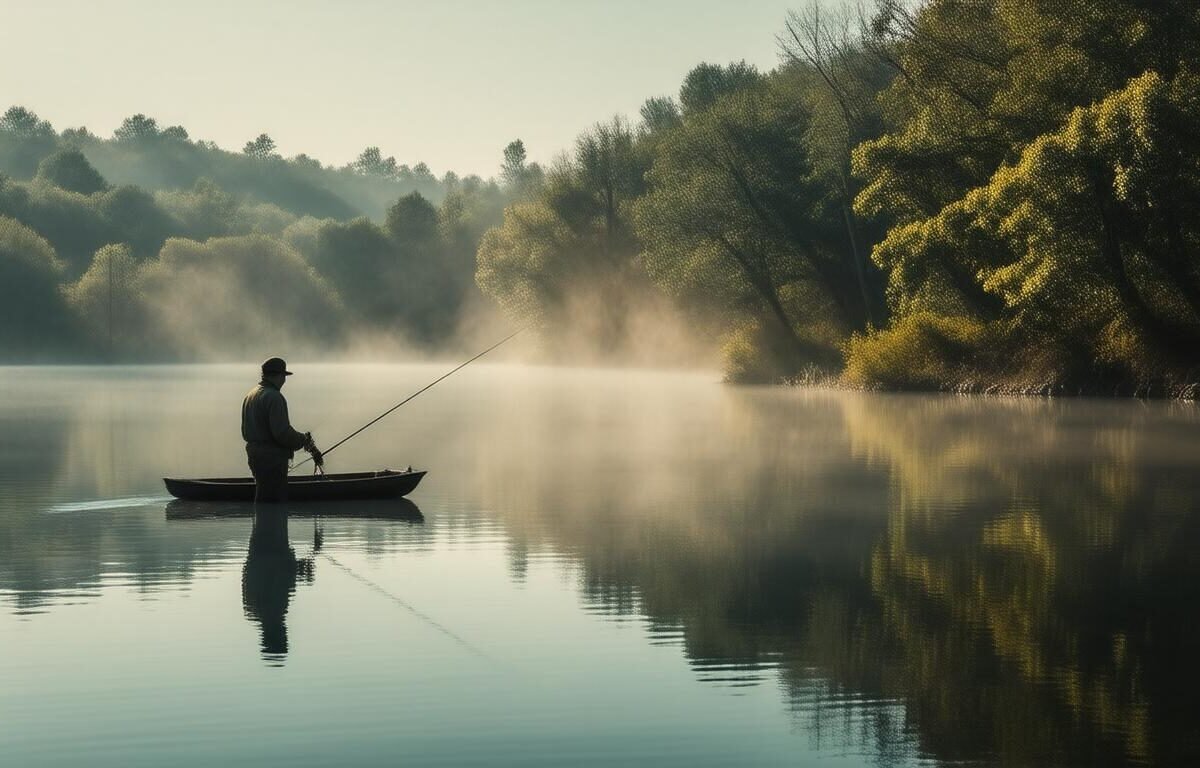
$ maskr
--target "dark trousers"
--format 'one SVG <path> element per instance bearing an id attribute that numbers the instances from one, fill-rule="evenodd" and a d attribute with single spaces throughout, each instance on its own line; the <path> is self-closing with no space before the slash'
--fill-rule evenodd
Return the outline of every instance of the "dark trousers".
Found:
<path id="1" fill-rule="evenodd" d="M 249 467 L 255 481 L 255 503 L 276 503 L 287 502 L 287 483 L 288 461 L 283 457 L 248 455 Z"/>

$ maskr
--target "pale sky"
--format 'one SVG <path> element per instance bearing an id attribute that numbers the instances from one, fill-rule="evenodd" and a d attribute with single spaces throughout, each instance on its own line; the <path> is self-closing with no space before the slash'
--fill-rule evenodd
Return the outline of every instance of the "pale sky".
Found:
<path id="1" fill-rule="evenodd" d="M 723 63 L 743 59 L 766 71 L 779 63 L 776 35 L 782 30 L 788 9 L 810 0 L 495 0 L 344 0 L 0 0 L 0 111 L 13 104 L 25 105 L 61 129 L 83 125 L 106 138 L 125 116 L 142 111 L 165 125 L 182 124 L 194 139 L 208 139 L 235 151 L 260 132 L 270 133 L 285 157 L 304 152 L 326 163 L 345 164 L 370 144 L 410 165 L 424 160 L 438 176 L 447 170 L 491 176 L 497 173 L 502 147 L 513 138 L 523 138 L 533 160 L 545 161 L 569 146 L 579 131 L 618 112 L 635 119 L 645 97 L 677 93 L 683 75 L 700 61 Z"/>

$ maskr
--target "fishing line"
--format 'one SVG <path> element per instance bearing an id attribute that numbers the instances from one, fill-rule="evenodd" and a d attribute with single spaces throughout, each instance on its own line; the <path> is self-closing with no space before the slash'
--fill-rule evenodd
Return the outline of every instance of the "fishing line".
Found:
<path id="1" fill-rule="evenodd" d="M 338 447 L 348 441 L 410 401 L 458 371 L 492 351 L 521 333 L 530 326 L 526 326 L 514 332 L 418 390 L 336 443 L 328 449 L 321 453 L 325 457 Z M 311 456 L 292 466 L 290 472 L 311 461 Z"/>
<path id="2" fill-rule="evenodd" d="M 400 606 L 429 625 L 453 640 L 464 648 L 485 659 L 492 660 L 490 656 L 428 615 L 419 610 L 398 596 L 390 592 L 376 582 L 355 572 L 327 553 L 318 553 L 351 577 Z"/>

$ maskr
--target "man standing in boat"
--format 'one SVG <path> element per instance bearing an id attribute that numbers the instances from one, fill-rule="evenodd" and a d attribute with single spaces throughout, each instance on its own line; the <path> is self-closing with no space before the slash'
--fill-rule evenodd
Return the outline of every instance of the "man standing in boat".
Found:
<path id="1" fill-rule="evenodd" d="M 310 453 L 317 467 L 323 467 L 323 456 L 316 446 L 310 433 L 300 433 L 291 427 L 286 400 L 281 392 L 287 376 L 292 375 L 282 358 L 272 357 L 261 364 L 262 380 L 245 396 L 242 407 L 242 436 L 245 441 L 249 467 L 255 480 L 255 502 L 286 502 L 288 466 L 295 451 L 302 449 Z"/>

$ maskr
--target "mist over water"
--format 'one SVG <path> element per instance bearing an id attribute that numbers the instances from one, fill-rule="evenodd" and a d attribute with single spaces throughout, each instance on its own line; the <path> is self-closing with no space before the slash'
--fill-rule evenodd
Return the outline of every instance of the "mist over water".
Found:
<path id="1" fill-rule="evenodd" d="M 400 760 L 415 764 L 833 764 L 1182 765 L 1197 757 L 1197 637 L 1200 413 L 1183 404 L 982 399 L 722 386 L 717 372 L 660 372 L 475 364 L 331 454 L 329 471 L 416 467 L 430 472 L 406 503 L 295 505 L 283 527 L 256 528 L 247 508 L 227 510 L 168 501 L 159 478 L 245 475 L 237 405 L 257 376 L 254 365 L 0 369 L 0 719 L 0 752 L 20 765 L 363 765 Z M 286 390 L 294 423 L 327 446 L 449 368 L 445 365 L 316 365 L 297 360 Z"/>

